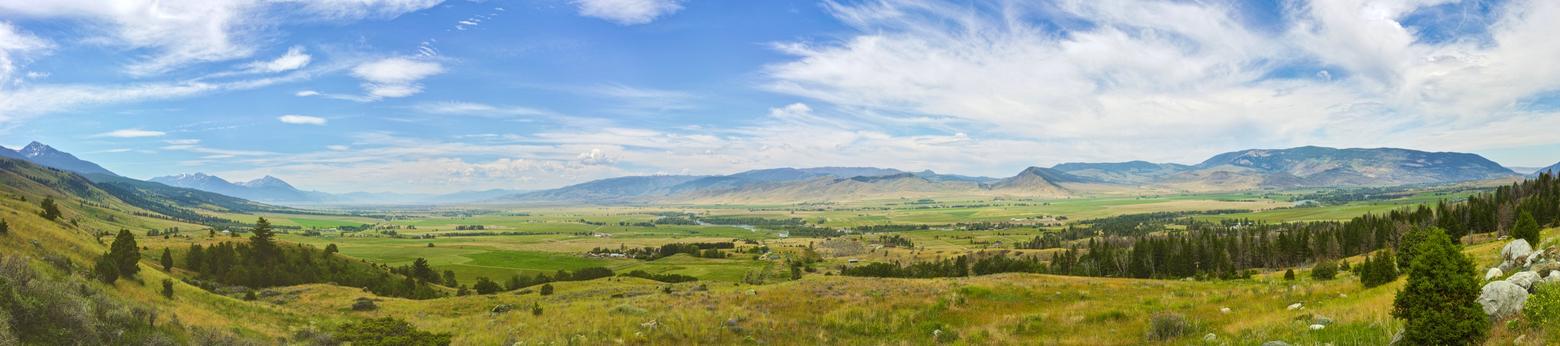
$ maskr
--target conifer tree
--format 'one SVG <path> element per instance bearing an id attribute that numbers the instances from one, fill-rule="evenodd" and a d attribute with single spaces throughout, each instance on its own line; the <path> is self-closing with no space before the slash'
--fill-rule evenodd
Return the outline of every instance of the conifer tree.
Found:
<path id="1" fill-rule="evenodd" d="M 136 243 L 134 236 L 129 230 L 122 229 L 111 244 L 110 249 L 109 257 L 117 269 L 120 276 L 129 278 L 135 276 L 139 271 L 137 264 L 140 258 L 139 247 Z"/>
<path id="2" fill-rule="evenodd" d="M 1523 211 L 1520 215 L 1512 230 L 1512 237 L 1526 240 L 1533 248 L 1538 248 L 1540 244 L 1540 227 L 1531 213 L 1527 211 Z"/>
<path id="3" fill-rule="evenodd" d="M 1407 321 L 1401 343 L 1415 345 L 1475 345 L 1483 342 L 1488 332 L 1489 322 L 1477 300 L 1481 292 L 1480 285 L 1472 261 L 1464 255 L 1443 231 L 1433 229 L 1418 247 L 1416 257 L 1409 270 L 1408 284 L 1395 296 L 1393 316 Z"/>
<path id="4" fill-rule="evenodd" d="M 171 272 L 171 270 L 174 265 L 174 260 L 169 249 L 165 247 L 160 259 L 160 264 L 162 265 L 164 272 Z"/>
<path id="5" fill-rule="evenodd" d="M 56 203 L 52 197 L 47 197 L 40 203 L 43 210 L 40 215 L 46 219 L 52 221 L 54 221 L 61 217 L 61 212 Z"/>

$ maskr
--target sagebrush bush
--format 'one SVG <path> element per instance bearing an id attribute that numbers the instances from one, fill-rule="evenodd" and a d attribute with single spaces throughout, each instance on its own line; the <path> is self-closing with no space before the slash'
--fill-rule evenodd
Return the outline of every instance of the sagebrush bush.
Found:
<path id="1" fill-rule="evenodd" d="M 1312 269 L 1311 276 L 1317 280 L 1330 280 L 1335 278 L 1338 272 L 1338 267 L 1335 261 L 1331 260 L 1323 260 L 1317 262 Z"/>
<path id="2" fill-rule="evenodd" d="M 1529 296 L 1523 307 L 1522 313 L 1527 321 L 1534 326 L 1550 329 L 1560 329 L 1560 284 L 1549 283 L 1539 285 L 1533 294 Z"/>
<path id="3" fill-rule="evenodd" d="M 1147 339 L 1151 341 L 1164 341 L 1174 339 L 1186 335 L 1192 328 L 1191 324 L 1183 315 L 1174 313 L 1158 313 L 1151 317 L 1150 325 L 1147 335 Z"/>

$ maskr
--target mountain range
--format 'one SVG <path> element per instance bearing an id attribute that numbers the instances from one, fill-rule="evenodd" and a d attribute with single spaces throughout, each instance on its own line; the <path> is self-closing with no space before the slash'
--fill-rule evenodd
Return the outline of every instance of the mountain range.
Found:
<path id="1" fill-rule="evenodd" d="M 147 182 L 122 177 L 96 164 L 34 141 L 19 151 L 0 147 L 0 157 L 23 160 L 47 167 L 78 173 L 94 181 L 115 183 L 144 190 L 158 188 L 152 185 L 192 189 L 253 201 L 283 204 L 438 204 L 483 202 L 515 203 L 789 203 L 904 198 L 965 197 L 1061 198 L 1115 193 L 1154 192 L 1201 192 L 1330 187 L 1384 186 L 1445 183 L 1516 178 L 1522 175 L 1474 153 L 1432 152 L 1393 148 L 1358 148 L 1342 149 L 1311 146 L 1282 149 L 1250 149 L 1219 154 L 1194 165 L 1137 161 L 1105 163 L 1072 162 L 1046 167 L 1028 167 L 1013 176 L 1000 178 L 943 174 L 928 170 L 916 171 L 870 167 L 778 168 L 754 170 L 727 175 L 660 175 L 608 178 L 552 189 L 527 192 L 501 189 L 440 194 L 390 193 L 330 193 L 302 190 L 272 175 L 245 182 L 232 182 L 203 172 L 152 178 Z M 1538 171 L 1560 171 L 1559 164 Z"/>
<path id="2" fill-rule="evenodd" d="M 1054 198 L 1137 191 L 1198 192 L 1328 187 L 1388 186 L 1502 179 L 1520 177 L 1518 173 L 1474 153 L 1432 152 L 1393 148 L 1345 149 L 1308 146 L 1285 149 L 1251 149 L 1220 154 L 1194 165 L 1137 161 L 1106 163 L 1064 163 L 1049 167 L 1029 167 L 1011 177 L 997 178 L 944 175 L 930 171 L 910 172 L 895 169 L 863 167 L 785 168 L 758 170 L 719 176 L 636 176 L 605 179 L 555 189 L 512 195 L 499 200 L 506 202 L 642 203 L 662 202 L 681 203 L 815 202 L 898 198 L 949 197 L 953 196 Z"/>

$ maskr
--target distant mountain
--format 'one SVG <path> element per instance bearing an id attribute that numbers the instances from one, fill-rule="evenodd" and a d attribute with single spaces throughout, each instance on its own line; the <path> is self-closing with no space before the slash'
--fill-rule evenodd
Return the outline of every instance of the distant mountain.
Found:
<path id="1" fill-rule="evenodd" d="M 691 203 L 722 203 L 755 202 L 784 203 L 899 198 L 999 196 L 1055 198 L 1139 190 L 1224 191 L 1271 188 L 1383 186 L 1499 179 L 1520 176 L 1514 172 L 1476 154 L 1419 151 L 1389 148 L 1367 149 L 1340 149 L 1320 147 L 1300 147 L 1287 149 L 1253 149 L 1220 154 L 1195 165 L 1133 161 L 1109 163 L 1063 163 L 1050 168 L 1030 167 L 1014 176 L 1001 179 L 938 174 L 932 171 L 912 172 L 883 168 L 771 168 L 718 176 L 647 176 L 604 179 L 561 188 L 502 197 L 496 201 L 521 202 L 649 203 L 654 202 Z"/>
<path id="2" fill-rule="evenodd" d="M 13 152 L 14 156 L 0 152 L 0 156 L 19 158 L 44 166 L 77 173 L 83 175 L 97 175 L 118 176 L 118 175 L 94 163 L 80 159 L 71 154 L 57 150 L 47 145 L 35 141 L 20 150 Z M 5 148 L 4 152 L 11 152 Z"/>
<path id="3" fill-rule="evenodd" d="M 634 176 L 604 179 L 553 189 L 519 194 L 498 198 L 503 201 L 612 203 L 641 202 L 657 199 L 666 195 L 670 189 L 678 185 L 703 178 L 703 176 L 667 175 Z"/>
<path id="4" fill-rule="evenodd" d="M 1229 188 L 1281 188 L 1359 186 L 1383 186 L 1495 179 L 1517 176 L 1513 171 L 1476 154 L 1445 152 L 1429 152 L 1396 148 L 1344 149 L 1308 146 L 1288 149 L 1253 149 L 1220 154 L 1191 167 L 1191 170 L 1167 177 L 1160 182 L 1174 185 L 1189 182 L 1199 185 L 1220 185 Z"/>
<path id="5" fill-rule="evenodd" d="M 1544 168 L 1537 169 L 1530 175 L 1537 176 L 1543 173 L 1550 173 L 1551 175 L 1560 174 L 1560 163 L 1555 164 Z"/>
<path id="6" fill-rule="evenodd" d="M 250 200 L 279 203 L 319 203 L 330 202 L 338 200 L 335 196 L 321 192 L 300 190 L 278 178 L 268 176 L 245 182 L 233 183 L 218 177 L 201 173 L 196 173 L 151 178 L 149 181 L 177 187 L 196 189 Z"/>
<path id="7" fill-rule="evenodd" d="M 1166 177 L 1189 170 L 1191 166 L 1171 163 L 1154 163 L 1143 161 L 1127 161 L 1129 162 L 1105 163 L 1066 163 L 1055 165 L 1052 169 L 1074 175 L 1092 178 L 1102 181 L 1123 184 L 1139 184 L 1150 183 Z"/>
<path id="8" fill-rule="evenodd" d="M 0 146 L 0 158 L 5 158 L 25 160 L 19 153 L 14 150 L 7 148 L 3 146 Z"/>

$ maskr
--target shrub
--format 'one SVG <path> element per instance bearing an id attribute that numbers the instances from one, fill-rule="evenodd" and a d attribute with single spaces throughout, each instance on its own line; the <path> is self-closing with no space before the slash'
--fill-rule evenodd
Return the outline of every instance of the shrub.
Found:
<path id="1" fill-rule="evenodd" d="M 1317 262 L 1313 267 L 1311 273 L 1312 279 L 1323 280 L 1330 280 L 1335 278 L 1338 272 L 1338 267 L 1335 261 L 1331 260 L 1323 260 Z"/>
<path id="2" fill-rule="evenodd" d="M 1394 299 L 1392 315 L 1406 321 L 1402 342 L 1409 345 L 1466 345 L 1482 343 L 1488 333 L 1489 321 L 1477 300 L 1481 293 L 1480 282 L 1471 260 L 1460 252 L 1459 248 L 1443 230 L 1432 229 L 1423 241 L 1417 246 L 1415 259 L 1409 270 L 1408 282 Z"/>
<path id="3" fill-rule="evenodd" d="M 539 292 L 540 295 L 545 296 L 553 294 L 554 289 L 552 285 L 550 284 L 545 284 L 540 287 Z"/>
<path id="4" fill-rule="evenodd" d="M 46 197 L 41 203 L 40 205 L 43 210 L 40 212 L 40 216 L 50 221 L 55 221 L 63 215 L 52 197 Z"/>
<path id="5" fill-rule="evenodd" d="M 1150 322 L 1150 326 L 1147 335 L 1147 339 L 1151 341 L 1164 341 L 1174 339 L 1182 336 L 1188 333 L 1191 329 L 1191 325 L 1183 315 L 1172 313 L 1159 313 L 1152 316 Z"/>
<path id="6" fill-rule="evenodd" d="M 119 270 L 116 266 L 113 260 L 109 255 L 106 254 L 97 260 L 93 268 L 93 273 L 95 278 L 105 283 L 112 284 L 119 279 Z"/>
<path id="7" fill-rule="evenodd" d="M 1538 286 L 1533 294 L 1529 295 L 1523 307 L 1522 313 L 1527 321 L 1534 326 L 1554 330 L 1560 331 L 1560 284 L 1546 283 Z"/>
<path id="8" fill-rule="evenodd" d="M 501 287 L 495 282 L 485 277 L 478 277 L 473 287 L 477 294 L 494 294 L 501 290 Z"/>
<path id="9" fill-rule="evenodd" d="M 162 283 L 162 288 L 161 293 L 165 298 L 172 299 L 174 294 L 173 287 L 173 281 L 170 279 L 164 279 L 160 282 Z"/>
<path id="10" fill-rule="evenodd" d="M 386 318 L 371 319 L 342 325 L 336 334 L 338 340 L 357 346 L 399 346 L 450 345 L 452 336 L 446 333 L 436 334 L 418 330 L 409 323 L 398 319 Z"/>
<path id="11" fill-rule="evenodd" d="M 544 310 L 540 307 L 539 303 L 533 303 L 533 306 L 531 311 L 533 315 L 534 316 L 538 316 L 542 315 L 543 311 Z"/>
<path id="12" fill-rule="evenodd" d="M 1296 279 L 1296 276 L 1293 270 L 1294 269 L 1287 269 L 1285 273 L 1283 278 L 1287 281 L 1292 281 Z"/>
<path id="13" fill-rule="evenodd" d="M 7 223 L 4 219 L 0 219 L 0 235 L 4 235 L 8 234 L 9 228 L 8 224 Z"/>

